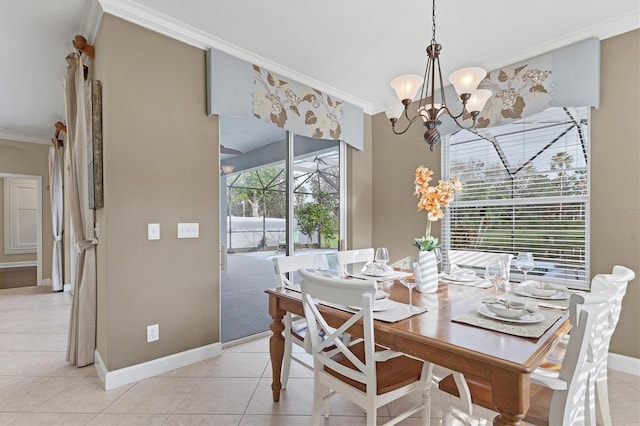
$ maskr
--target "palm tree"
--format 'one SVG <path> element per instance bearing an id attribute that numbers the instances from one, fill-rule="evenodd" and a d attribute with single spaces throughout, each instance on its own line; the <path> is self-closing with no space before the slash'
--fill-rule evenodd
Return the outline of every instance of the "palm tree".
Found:
<path id="1" fill-rule="evenodd" d="M 559 170 L 558 176 L 560 183 L 560 195 L 563 195 L 564 189 L 564 183 L 566 178 L 566 174 L 565 170 L 571 167 L 573 160 L 572 155 L 564 151 L 562 151 L 554 155 L 551 159 L 550 170 Z"/>

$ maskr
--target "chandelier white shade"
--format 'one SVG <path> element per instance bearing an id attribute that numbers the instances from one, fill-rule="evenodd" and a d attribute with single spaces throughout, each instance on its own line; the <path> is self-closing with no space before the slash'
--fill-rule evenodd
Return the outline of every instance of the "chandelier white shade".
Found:
<path id="1" fill-rule="evenodd" d="M 480 83 L 485 77 L 487 73 L 484 69 L 477 67 L 469 67 L 457 70 L 451 73 L 449 77 L 449 80 L 453 86 L 456 92 L 459 96 L 466 93 L 472 94 L 477 88 Z"/>
<path id="2" fill-rule="evenodd" d="M 405 74 L 396 77 L 392 80 L 390 84 L 397 96 L 401 101 L 404 99 L 409 99 L 414 100 L 418 92 L 422 86 L 423 82 L 422 76 L 415 74 Z"/>
<path id="3" fill-rule="evenodd" d="M 440 61 L 442 46 L 436 42 L 435 0 L 432 0 L 432 27 L 433 37 L 426 49 L 428 58 L 424 77 L 416 74 L 405 74 L 395 77 L 390 84 L 400 102 L 395 101 L 385 104 L 385 112 L 392 125 L 392 131 L 396 134 L 404 134 L 419 115 L 422 119 L 424 125 L 427 129 L 424 135 L 425 142 L 429 144 L 431 151 L 440 140 L 440 135 L 438 127 L 441 123 L 439 118 L 445 113 L 450 116 L 459 127 L 464 128 L 458 120 L 460 117 L 472 119 L 471 127 L 475 126 L 477 118 L 487 102 L 492 97 L 492 92 L 485 89 L 478 89 L 479 83 L 488 75 L 484 69 L 477 67 L 470 67 L 457 70 L 449 76 L 449 80 L 453 86 L 462 105 L 462 110 L 458 113 L 453 112 L 446 103 Z M 415 99 L 420 90 L 419 103 L 416 114 L 410 117 L 408 110 L 409 106 Z M 401 132 L 396 129 L 396 125 L 403 114 L 409 123 Z"/>
<path id="4" fill-rule="evenodd" d="M 493 92 L 487 89 L 477 89 L 471 96 L 467 102 L 466 109 L 469 111 L 476 112 L 482 111 L 487 102 L 493 94 Z"/>

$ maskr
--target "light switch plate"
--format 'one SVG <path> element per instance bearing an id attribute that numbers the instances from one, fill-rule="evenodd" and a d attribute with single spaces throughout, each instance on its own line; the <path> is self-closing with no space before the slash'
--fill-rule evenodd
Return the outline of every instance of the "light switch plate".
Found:
<path id="1" fill-rule="evenodd" d="M 177 234 L 178 239 L 186 238 L 199 238 L 199 223 L 178 223 Z"/>
<path id="2" fill-rule="evenodd" d="M 160 224 L 156 223 L 149 223 L 148 226 L 148 240 L 159 240 L 160 238 Z"/>

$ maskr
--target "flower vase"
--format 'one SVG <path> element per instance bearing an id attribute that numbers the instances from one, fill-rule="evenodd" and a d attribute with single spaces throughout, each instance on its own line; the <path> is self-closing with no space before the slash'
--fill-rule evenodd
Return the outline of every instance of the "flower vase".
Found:
<path id="1" fill-rule="evenodd" d="M 418 251 L 418 260 L 422 281 L 416 285 L 416 290 L 425 293 L 436 293 L 438 286 L 438 260 L 435 251 Z"/>

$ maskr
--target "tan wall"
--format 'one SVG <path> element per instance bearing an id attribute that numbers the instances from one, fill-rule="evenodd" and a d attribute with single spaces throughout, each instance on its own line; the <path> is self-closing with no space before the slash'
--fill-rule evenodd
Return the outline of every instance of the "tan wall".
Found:
<path id="1" fill-rule="evenodd" d="M 97 345 L 109 371 L 129 366 L 219 341 L 219 238 L 218 187 L 219 183 L 218 120 L 206 116 L 205 52 L 105 14 L 96 42 L 95 77 L 103 82 L 104 176 L 105 207 L 96 212 L 101 234 L 98 249 L 98 316 Z M 176 234 L 177 222 L 199 222 L 201 238 L 177 240 Z M 146 326 L 159 323 L 160 341 L 146 343 Z M 147 223 L 160 223 L 160 241 L 147 241 Z"/>
<path id="2" fill-rule="evenodd" d="M 434 170 L 434 181 L 439 178 L 441 169 L 439 144 L 432 153 L 423 139 L 424 127 L 416 123 L 403 135 L 394 135 L 391 130 L 391 126 L 384 113 L 375 115 L 372 121 L 373 143 L 373 174 L 372 178 L 373 194 L 373 246 L 387 246 L 392 262 L 407 256 L 417 256 L 417 250 L 413 244 L 414 239 L 424 234 L 427 221 L 426 212 L 417 212 L 417 198 L 413 194 L 414 189 L 413 185 L 415 169 L 422 164 Z M 440 236 L 440 221 L 432 225 L 432 235 Z M 412 105 L 414 111 L 418 106 Z"/>
<path id="3" fill-rule="evenodd" d="M 629 286 L 624 302 L 620 321 L 611 343 L 611 352 L 640 359 L 640 312 L 637 308 L 640 301 L 640 201 L 640 90 L 640 29 L 601 42 L 601 108 L 592 110 L 591 147 L 591 274 L 610 273 L 613 265 L 620 264 L 635 270 L 637 278 Z"/>
<path id="4" fill-rule="evenodd" d="M 0 173 L 20 174 L 38 176 L 42 176 L 42 245 L 42 279 L 51 279 L 51 264 L 53 239 L 52 234 L 50 197 L 48 189 L 48 153 L 49 145 L 41 144 L 20 142 L 0 139 Z M 38 257 L 34 254 L 4 255 L 3 248 L 4 240 L 2 179 L 0 177 L 0 263 L 9 262 L 34 261 Z"/>
<path id="5" fill-rule="evenodd" d="M 601 104 L 599 110 L 593 110 L 591 130 L 591 274 L 610 272 L 615 264 L 629 266 L 640 276 L 640 133 L 639 78 L 640 30 L 602 41 Z M 430 152 L 422 137 L 424 127 L 415 124 L 404 136 L 392 135 L 386 116 L 382 113 L 374 116 L 372 121 L 373 141 L 372 183 L 373 187 L 373 246 L 387 245 L 392 260 L 408 255 L 416 256 L 416 249 L 411 246 L 413 239 L 424 230 L 426 215 L 417 211 L 412 184 L 415 167 L 422 163 L 434 170 L 434 180 L 440 177 L 440 150 Z M 640 302 L 640 281 L 637 277 L 630 285 L 623 307 L 622 316 L 611 345 L 611 352 L 640 359 L 640 334 L 638 330 L 640 311 L 635 308 Z M 440 236 L 439 223 L 432 230 L 432 234 Z"/>
<path id="6" fill-rule="evenodd" d="M 347 226 L 348 233 L 347 238 L 347 249 L 372 247 L 372 193 L 373 189 L 371 184 L 372 162 L 372 145 L 371 116 L 364 114 L 364 151 L 358 151 L 349 147 L 347 153 Z"/>

